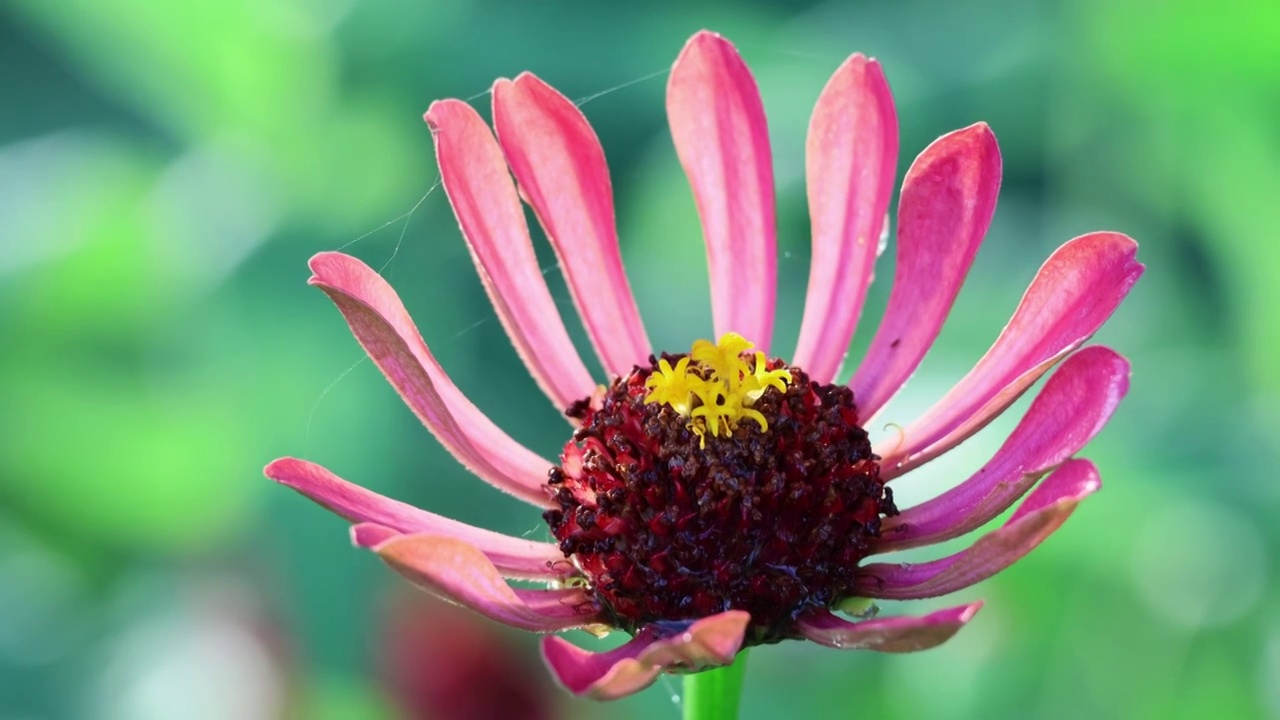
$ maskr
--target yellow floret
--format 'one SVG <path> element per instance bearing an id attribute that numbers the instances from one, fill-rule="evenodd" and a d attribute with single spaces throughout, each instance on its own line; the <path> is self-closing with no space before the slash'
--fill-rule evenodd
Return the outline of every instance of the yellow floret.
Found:
<path id="1" fill-rule="evenodd" d="M 645 398 L 645 403 L 666 403 L 682 415 L 688 416 L 691 408 L 691 396 L 695 388 L 704 385 L 702 379 L 688 372 L 689 356 L 679 360 L 673 369 L 667 359 L 659 360 L 659 368 L 646 381 L 646 386 L 650 391 Z"/>
<path id="2" fill-rule="evenodd" d="M 751 407 L 770 387 L 784 393 L 794 378 L 787 369 L 768 370 L 766 355 L 759 350 L 754 353 L 754 367 L 742 354 L 755 346 L 737 333 L 725 333 L 716 344 L 706 340 L 695 341 L 689 356 L 679 360 L 674 368 L 664 359 L 646 381 L 649 392 L 644 400 L 649 403 L 665 403 L 689 420 L 689 428 L 698 435 L 704 447 L 707 435 L 729 437 L 740 421 L 748 419 L 757 423 L 763 433 L 769 429 L 765 415 Z"/>
<path id="3" fill-rule="evenodd" d="M 743 375 L 750 370 L 741 357 L 742 353 L 755 345 L 736 333 L 724 333 L 716 345 L 706 340 L 694 341 L 691 355 L 693 359 L 709 370 L 714 378 L 724 381 L 731 392 L 737 389 Z"/>
<path id="4" fill-rule="evenodd" d="M 791 374 L 788 370 L 782 369 L 771 371 L 767 370 L 767 360 L 763 352 L 757 351 L 755 355 L 755 369 L 753 373 L 744 377 L 743 390 L 748 404 L 752 404 L 770 387 L 774 387 L 780 392 L 784 392 L 793 379 Z"/>

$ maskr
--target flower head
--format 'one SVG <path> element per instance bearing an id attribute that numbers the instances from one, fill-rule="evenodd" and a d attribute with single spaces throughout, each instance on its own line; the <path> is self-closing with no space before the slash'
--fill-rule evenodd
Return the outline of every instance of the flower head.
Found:
<path id="1" fill-rule="evenodd" d="M 704 31 L 691 38 L 673 67 L 666 97 L 673 140 L 693 190 L 707 244 L 716 342 L 698 340 L 687 353 L 653 353 L 622 268 L 609 177 L 600 143 L 576 106 L 530 73 L 493 86 L 495 135 L 470 105 L 453 99 L 436 102 L 428 112 L 443 183 L 498 315 L 532 376 L 575 426 L 556 463 L 542 458 L 507 436 L 452 384 L 384 279 L 353 257 L 328 252 L 311 259 L 312 283 L 331 296 L 361 344 L 418 417 L 449 451 L 481 479 L 542 509 L 553 543 L 519 539 L 477 528 L 376 495 L 304 460 L 278 459 L 265 472 L 353 522 L 352 539 L 431 593 L 512 626 L 537 632 L 625 630 L 634 638 L 615 650 L 593 654 L 552 635 L 543 640 L 543 655 L 562 684 L 577 693 L 612 699 L 646 687 L 663 671 L 690 672 L 727 663 L 745 646 L 802 638 L 835 648 L 904 652 L 929 648 L 951 637 L 980 607 L 974 602 L 916 617 L 844 618 L 837 611 L 876 600 L 941 596 L 985 579 L 1032 550 L 1101 484 L 1092 462 L 1072 458 L 1103 426 L 1127 390 L 1128 364 L 1113 350 L 1084 344 L 1115 309 L 1142 272 L 1133 241 L 1118 233 L 1092 233 L 1070 240 L 1048 258 L 995 343 L 942 399 L 883 446 L 872 444 L 865 430 L 918 365 L 938 334 L 994 213 L 1001 163 L 994 135 L 984 123 L 949 133 L 928 146 L 907 170 L 899 199 L 895 275 L 887 308 L 867 351 L 847 385 L 834 382 L 862 309 L 895 179 L 898 145 L 894 105 L 879 63 L 856 54 L 839 67 L 820 95 L 809 126 L 806 166 L 814 255 L 798 347 L 787 361 L 770 354 L 776 279 L 772 164 L 763 107 L 752 76 L 730 42 Z M 1059 365 L 1011 435 L 984 467 L 935 499 L 899 510 L 890 483 L 962 442 L 1000 413 L 1055 365 Z M 553 245 L 584 324 L 610 376 L 598 387 L 573 347 L 538 267 L 519 198 L 531 205 Z M 1021 499 L 1008 521 L 957 553 L 924 563 L 867 562 L 879 554 L 956 539 L 997 518 Z M 544 581 L 546 589 L 511 586 L 506 579 Z"/>

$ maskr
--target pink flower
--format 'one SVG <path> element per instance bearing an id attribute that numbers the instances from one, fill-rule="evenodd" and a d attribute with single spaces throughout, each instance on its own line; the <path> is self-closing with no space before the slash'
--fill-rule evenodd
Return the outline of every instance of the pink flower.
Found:
<path id="1" fill-rule="evenodd" d="M 667 100 L 672 135 L 695 196 L 708 251 L 716 342 L 699 341 L 689 353 L 653 355 L 620 259 L 608 171 L 600 144 L 578 107 L 531 74 L 496 82 L 492 94 L 497 139 L 475 110 L 461 100 L 436 101 L 428 111 L 443 183 L 498 315 L 536 381 L 577 427 L 556 465 L 515 442 L 466 399 L 436 362 L 392 288 L 361 261 L 335 252 L 313 257 L 311 281 L 334 300 L 358 340 L 424 425 L 477 477 L 542 509 L 556 543 L 506 537 L 382 497 L 301 459 L 277 459 L 265 473 L 353 522 L 354 541 L 433 594 L 512 626 L 541 633 L 619 628 L 635 636 L 616 650 L 593 654 L 552 635 L 543 640 L 543 655 L 560 682 L 575 693 L 611 699 L 645 688 L 664 670 L 694 671 L 730 663 L 742 647 L 799 638 L 838 648 L 899 652 L 927 649 L 947 640 L 977 612 L 980 602 L 918 616 L 847 620 L 832 613 L 868 600 L 929 598 L 970 586 L 1008 567 L 1052 533 L 1101 482 L 1092 462 L 1072 457 L 1100 430 L 1128 389 L 1128 363 L 1105 346 L 1083 347 L 1142 274 L 1133 240 L 1114 232 L 1073 238 L 1047 259 L 994 345 L 945 397 L 882 446 L 872 447 L 864 430 L 917 367 L 939 332 L 993 215 L 1001 174 L 1000 153 L 990 128 L 980 123 L 940 137 L 920 154 L 906 174 L 899 203 L 895 276 L 884 319 L 848 386 L 832 385 L 861 312 L 895 179 L 898 140 L 894 103 L 878 62 L 855 54 L 839 67 L 818 100 L 809 129 L 806 170 L 813 235 L 812 269 L 799 343 L 789 363 L 768 355 L 775 303 L 775 219 L 771 157 L 762 102 L 747 67 L 728 40 L 704 31 L 690 39 L 671 71 Z M 1015 431 L 982 469 L 933 500 L 899 511 L 887 483 L 949 450 L 984 426 L 1059 362 Z M 598 387 L 572 345 L 537 264 L 519 198 L 533 207 L 559 257 L 566 280 L 611 382 Z M 943 542 L 984 526 L 1025 496 L 1008 521 L 956 554 L 912 565 L 863 561 L 886 552 Z M 506 579 L 545 581 L 550 589 L 511 587 Z"/>

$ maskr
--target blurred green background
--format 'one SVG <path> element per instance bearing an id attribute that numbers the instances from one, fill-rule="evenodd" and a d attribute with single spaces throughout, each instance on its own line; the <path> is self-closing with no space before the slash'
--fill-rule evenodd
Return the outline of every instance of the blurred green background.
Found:
<path id="1" fill-rule="evenodd" d="M 1093 229 L 1118 229 L 1138 238 L 1148 273 L 1100 337 L 1133 360 L 1133 392 L 1090 449 L 1107 483 L 1056 536 L 1014 568 L 954 599 L 987 598 L 988 606 L 953 642 L 933 652 L 903 656 L 844 653 L 795 642 L 753 652 L 744 717 L 1280 717 L 1280 486 L 1275 476 L 1280 399 L 1280 10 L 1275 2 L 1098 0 L 1069 3 L 941 2 L 688 3 L 674 6 L 414 0 L 201 0 L 183 3 L 10 0 L 0 12 L 0 626 L 0 718 L 392 718 L 430 705 L 427 687 L 468 650 L 496 647 L 453 700 L 486 700 L 525 675 L 521 707 L 569 717 L 678 717 L 676 679 L 610 706 L 574 700 L 549 686 L 531 636 L 499 634 L 482 622 L 442 646 L 433 627 L 471 627 L 418 602 L 372 555 L 349 547 L 344 522 L 260 476 L 266 461 L 288 453 L 320 461 L 351 480 L 442 513 L 517 534 L 543 532 L 536 513 L 469 478 L 402 407 L 323 295 L 305 285 L 310 254 L 340 247 L 385 270 L 453 379 L 515 437 L 552 456 L 567 428 L 527 377 L 490 309 L 437 179 L 423 111 L 434 98 L 467 97 L 487 115 L 490 81 L 528 69 L 581 100 L 611 160 L 625 258 L 654 343 L 678 350 L 711 330 L 697 218 L 664 123 L 665 72 L 690 33 L 707 26 L 732 38 L 756 73 L 769 113 L 780 197 L 779 351 L 797 334 L 809 259 L 802 153 L 807 119 L 822 84 L 846 55 L 859 50 L 882 60 L 897 100 L 903 150 L 898 173 L 936 135 L 984 119 L 1001 142 L 1006 172 L 997 218 L 939 343 L 886 417 L 905 422 L 963 374 L 1000 330 L 1039 263 L 1065 239 Z M 904 506 L 976 470 L 1015 422 L 1026 399 L 984 434 L 897 484 Z M 865 346 L 888 291 L 892 253 L 887 254 L 854 348 Z M 572 312 L 564 284 L 542 243 L 554 296 Z"/>

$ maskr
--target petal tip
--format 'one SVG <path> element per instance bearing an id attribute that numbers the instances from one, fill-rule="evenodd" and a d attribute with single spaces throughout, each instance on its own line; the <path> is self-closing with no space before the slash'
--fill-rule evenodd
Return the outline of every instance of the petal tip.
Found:
<path id="1" fill-rule="evenodd" d="M 985 600 L 979 599 L 974 602 L 962 607 L 961 611 L 957 615 L 956 622 L 961 625 L 966 624 L 973 619 L 976 615 L 985 605 Z"/>
<path id="2" fill-rule="evenodd" d="M 689 39 L 686 44 L 687 45 L 706 43 L 728 42 L 719 32 L 704 28 L 694 33 Z"/>
<path id="3" fill-rule="evenodd" d="M 277 458 L 266 465 L 263 470 L 264 476 L 271 480 L 285 484 L 290 484 L 289 478 L 300 471 L 300 465 L 304 465 L 306 461 L 300 460 L 296 458 L 287 456 L 285 457 Z"/>
<path id="4" fill-rule="evenodd" d="M 514 80 L 503 77 L 496 78 L 490 88 L 490 93 L 494 103 L 497 103 L 499 95 L 509 92 L 513 87 L 517 86 L 521 78 L 528 73 L 527 71 L 520 73 Z"/>
<path id="5" fill-rule="evenodd" d="M 542 85 L 548 84 L 531 71 L 526 70 L 519 73 L 511 82 L 517 86 L 529 84 Z"/>
<path id="6" fill-rule="evenodd" d="M 349 528 L 349 535 L 353 546 L 376 551 L 378 546 L 402 533 L 377 523 L 359 523 Z"/>
<path id="7" fill-rule="evenodd" d="M 461 100 L 453 98 L 446 98 L 432 102 L 423 117 L 433 134 L 440 131 L 441 125 L 448 122 L 448 116 L 456 110 L 463 109 L 475 112 L 474 108 Z"/>
<path id="8" fill-rule="evenodd" d="M 691 55 L 712 52 L 717 50 L 726 51 L 735 55 L 737 51 L 729 40 L 719 33 L 711 30 L 704 29 L 697 32 L 690 37 L 677 57 L 676 64 L 680 64 L 682 60 Z"/>
<path id="9" fill-rule="evenodd" d="M 308 267 L 312 273 L 311 277 L 307 280 L 308 285 L 317 286 L 332 284 L 334 276 L 343 272 L 348 269 L 366 265 L 359 259 L 338 251 L 324 251 L 315 254 L 308 261 Z"/>

